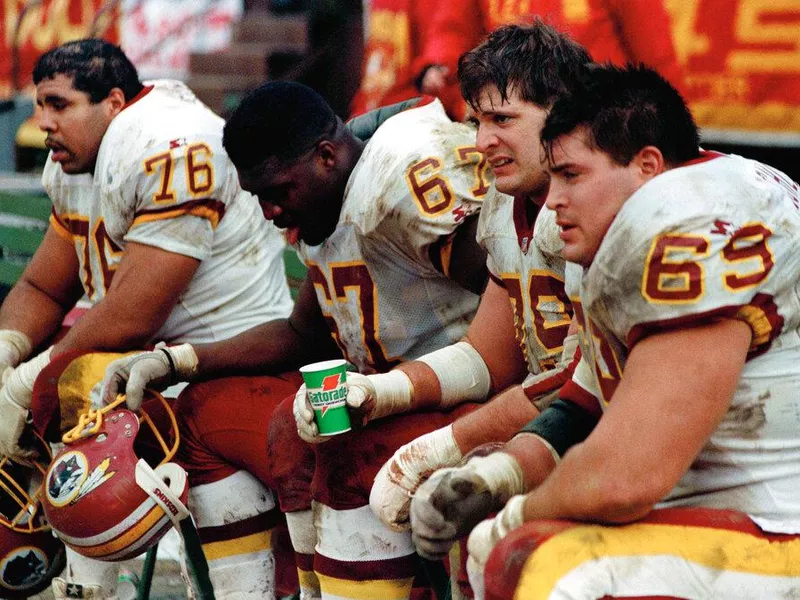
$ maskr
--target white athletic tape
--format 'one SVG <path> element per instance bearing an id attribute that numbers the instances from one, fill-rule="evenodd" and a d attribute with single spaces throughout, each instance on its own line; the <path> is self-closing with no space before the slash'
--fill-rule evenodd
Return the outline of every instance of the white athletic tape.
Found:
<path id="1" fill-rule="evenodd" d="M 447 407 L 467 401 L 481 401 L 487 399 L 491 386 L 491 378 L 487 367 L 482 357 L 472 345 L 463 341 L 422 356 L 416 360 L 426 364 L 433 370 L 439 381 L 441 389 L 441 399 L 440 406 Z"/>
<path id="2" fill-rule="evenodd" d="M 413 386 L 409 378 L 403 371 L 394 370 L 386 373 L 366 376 L 356 373 L 350 373 L 347 377 L 348 391 L 347 404 L 354 408 L 359 408 L 371 397 L 375 397 L 375 405 L 368 417 L 369 421 L 391 415 L 407 412 L 411 407 Z"/>
<path id="3" fill-rule="evenodd" d="M 478 456 L 471 458 L 463 468 L 473 471 L 485 482 L 495 501 L 505 503 L 511 496 L 525 492 L 522 470 L 516 459 L 510 454 L 503 452 L 495 452 L 485 456 Z"/>

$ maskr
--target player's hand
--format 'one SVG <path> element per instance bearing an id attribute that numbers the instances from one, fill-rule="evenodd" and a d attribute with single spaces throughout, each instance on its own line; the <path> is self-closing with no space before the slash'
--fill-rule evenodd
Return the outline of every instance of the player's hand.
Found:
<path id="1" fill-rule="evenodd" d="M 449 70 L 445 65 L 430 65 L 425 71 L 420 81 L 420 91 L 425 94 L 436 96 L 440 94 L 447 84 L 447 77 Z"/>
<path id="2" fill-rule="evenodd" d="M 300 438 L 306 442 L 314 444 L 328 441 L 331 436 L 324 436 L 319 434 L 319 430 L 315 420 L 314 411 L 312 406 L 308 397 L 306 385 L 302 384 L 296 393 L 293 403 L 293 413 L 297 427 L 297 431 Z"/>
<path id="3" fill-rule="evenodd" d="M 370 506 L 374 514 L 392 530 L 403 531 L 409 528 L 409 514 L 412 498 L 417 490 L 435 470 L 455 465 L 462 459 L 462 454 L 453 436 L 452 425 L 448 426 L 426 434 L 400 447 L 382 467 L 376 476 L 370 494 Z"/>
<path id="4" fill-rule="evenodd" d="M 32 350 L 32 343 L 28 336 L 16 330 L 0 330 L 0 387 L 5 384 L 14 368 L 23 360 L 29 356 Z"/>
<path id="5" fill-rule="evenodd" d="M 162 390 L 177 382 L 191 380 L 197 371 L 198 361 L 193 347 L 189 344 L 168 347 L 162 343 L 158 343 L 153 351 L 143 352 L 128 355 L 111 362 L 106 368 L 101 396 L 105 405 L 112 403 L 120 393 L 126 394 L 126 405 L 130 410 L 137 411 L 141 407 L 145 387 Z"/>
<path id="6" fill-rule="evenodd" d="M 20 443 L 30 421 L 29 412 L 35 380 L 41 371 L 49 362 L 52 348 L 14 369 L 0 392 L 0 455 L 5 456 L 21 464 L 30 464 L 37 454 L 35 450 L 26 448 Z"/>
<path id="7" fill-rule="evenodd" d="M 409 378 L 401 371 L 395 370 L 384 374 L 370 375 L 349 372 L 346 377 L 347 392 L 346 403 L 352 429 L 363 428 L 367 423 L 382 417 L 407 411 L 410 407 L 413 389 Z M 308 443 L 322 443 L 330 439 L 330 436 L 320 435 L 314 416 L 313 408 L 307 396 L 305 383 L 298 391 L 295 397 L 293 409 L 299 436 Z"/>
<path id="8" fill-rule="evenodd" d="M 410 517 L 413 542 L 419 554 L 430 560 L 442 559 L 457 541 L 468 534 L 475 525 L 490 515 L 494 505 L 493 497 L 485 481 L 472 470 L 463 468 L 440 469 L 419 487 L 411 502 Z"/>
<path id="9" fill-rule="evenodd" d="M 296 393 L 293 403 L 293 412 L 299 437 L 306 442 L 312 444 L 319 444 L 330 440 L 331 436 L 320 434 L 318 426 L 316 422 L 314 410 L 307 393 L 307 387 L 303 383 Z M 374 398 L 371 403 L 367 392 L 350 397 L 354 389 L 350 387 L 351 381 L 355 376 L 367 378 L 358 374 L 348 373 L 347 377 L 348 393 L 346 401 L 351 422 L 351 426 L 356 427 L 366 422 L 371 406 L 374 406 Z M 351 410 L 350 403 L 351 399 L 355 399 L 357 403 Z"/>
<path id="10" fill-rule="evenodd" d="M 517 495 L 508 500 L 504 508 L 492 519 L 484 520 L 475 527 L 469 537 L 467 545 L 470 559 L 473 563 L 473 571 L 482 571 L 485 566 L 491 552 L 498 542 L 505 537 L 512 531 L 520 527 L 524 522 L 523 511 L 526 495 Z"/>

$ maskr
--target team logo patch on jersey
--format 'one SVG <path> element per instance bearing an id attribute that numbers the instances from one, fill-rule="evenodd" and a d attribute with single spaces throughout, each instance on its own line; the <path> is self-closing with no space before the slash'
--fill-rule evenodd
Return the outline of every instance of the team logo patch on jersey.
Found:
<path id="1" fill-rule="evenodd" d="M 108 470 L 110 463 L 110 458 L 106 458 L 90 472 L 86 458 L 81 452 L 67 452 L 58 458 L 49 470 L 46 487 L 48 499 L 51 504 L 58 507 L 77 502 L 86 495 L 100 486 L 113 476 L 117 472 Z"/>
<path id="2" fill-rule="evenodd" d="M 714 228 L 709 232 L 712 234 L 718 234 L 728 236 L 732 235 L 738 228 L 730 222 L 718 219 L 714 221 Z"/>
<path id="3" fill-rule="evenodd" d="M 41 581 L 46 575 L 48 567 L 48 561 L 46 556 L 40 549 L 29 546 L 15 549 L 4 557 L 0 565 L 0 576 L 5 586 L 11 589 L 20 590 L 33 587 Z"/>

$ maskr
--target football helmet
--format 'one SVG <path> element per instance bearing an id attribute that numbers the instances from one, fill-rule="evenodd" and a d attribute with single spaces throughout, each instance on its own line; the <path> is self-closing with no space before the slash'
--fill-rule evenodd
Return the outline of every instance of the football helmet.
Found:
<path id="1" fill-rule="evenodd" d="M 37 460 L 33 468 L 18 465 L 5 457 L 0 458 L 0 525 L 0 598 L 14 599 L 25 598 L 43 591 L 63 568 L 65 560 L 64 545 L 53 534 L 44 516 L 40 502 L 40 492 L 46 469 L 51 457 L 49 446 L 37 437 L 36 442 L 41 460 Z"/>
<path id="2" fill-rule="evenodd" d="M 171 462 L 179 443 L 175 416 L 165 399 L 159 394 L 149 391 L 145 402 L 138 414 L 123 408 L 124 396 L 119 396 L 115 402 L 99 410 L 89 410 L 80 416 L 76 426 L 63 435 L 64 447 L 55 457 L 45 475 L 42 496 L 44 511 L 53 529 L 64 543 L 81 555 L 100 560 L 117 561 L 137 556 L 151 547 L 172 527 L 190 514 L 185 505 L 188 495 L 188 481 L 186 473 L 180 466 Z"/>

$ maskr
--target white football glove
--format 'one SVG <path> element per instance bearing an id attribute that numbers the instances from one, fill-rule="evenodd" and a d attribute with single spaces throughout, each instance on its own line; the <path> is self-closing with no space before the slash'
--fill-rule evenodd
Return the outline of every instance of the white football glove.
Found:
<path id="1" fill-rule="evenodd" d="M 469 537 L 467 546 L 469 554 L 469 559 L 479 568 L 471 570 L 482 571 L 485 566 L 491 552 L 499 541 L 505 537 L 512 531 L 520 527 L 524 522 L 523 512 L 526 495 L 515 495 L 507 502 L 505 507 L 492 519 L 484 520 L 475 527 Z"/>
<path id="2" fill-rule="evenodd" d="M 30 420 L 29 415 L 34 384 L 38 375 L 50 361 L 51 347 L 37 356 L 13 370 L 0 392 L 0 455 L 5 456 L 19 463 L 30 464 L 37 454 L 35 450 L 21 447 L 20 440 Z"/>
<path id="3" fill-rule="evenodd" d="M 413 391 L 412 385 L 407 375 L 401 371 L 395 370 L 384 374 L 370 375 L 366 376 L 358 373 L 348 372 L 346 378 L 348 391 L 346 401 L 351 424 L 355 428 L 359 428 L 376 419 L 409 410 Z M 309 443 L 321 443 L 329 440 L 330 436 L 320 435 L 314 416 L 313 408 L 308 397 L 306 387 L 304 383 L 297 391 L 293 405 L 293 413 L 296 421 L 299 437 Z"/>
<path id="4" fill-rule="evenodd" d="M 7 330 L 0 330 L 0 386 L 4 385 L 14 367 L 18 365 L 29 356 L 32 350 L 32 342 L 28 336 L 19 331 L 5 329 Z"/>
<path id="5" fill-rule="evenodd" d="M 162 390 L 173 384 L 182 381 L 189 381 L 197 374 L 198 360 L 193 348 L 189 343 L 168 347 L 162 342 L 155 346 L 154 350 L 125 356 L 110 363 L 106 369 L 101 394 L 104 404 L 111 404 L 121 392 L 126 394 L 126 405 L 130 410 L 138 411 L 142 403 L 145 387 Z"/>
<path id="6" fill-rule="evenodd" d="M 404 531 L 410 527 L 409 512 L 412 498 L 419 487 L 435 470 L 458 464 L 462 457 L 462 453 L 453 437 L 452 424 L 445 427 L 423 435 L 400 447 L 382 467 L 376 476 L 370 494 L 370 506 L 374 514 L 393 531 Z"/>
<path id="7" fill-rule="evenodd" d="M 501 506 L 514 494 L 522 493 L 524 484 L 519 463 L 510 455 L 503 452 L 495 452 L 486 456 L 474 456 L 464 466 L 436 471 L 417 491 L 411 503 L 410 516 L 413 541 L 419 554 L 428 559 L 442 558 L 456 541 L 469 533 L 476 524 L 487 517 L 496 507 Z"/>

